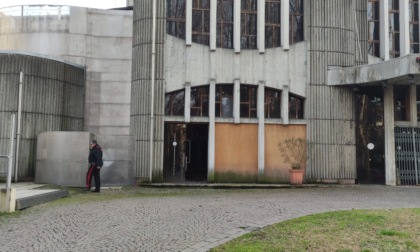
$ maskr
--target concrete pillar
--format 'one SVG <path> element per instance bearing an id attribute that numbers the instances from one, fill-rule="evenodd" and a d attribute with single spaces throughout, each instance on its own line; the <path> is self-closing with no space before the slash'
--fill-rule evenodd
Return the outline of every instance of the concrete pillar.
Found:
<path id="1" fill-rule="evenodd" d="M 381 1 L 380 2 L 380 57 L 385 60 L 389 60 L 389 17 L 388 0 L 383 0 Z"/>
<path id="2" fill-rule="evenodd" d="M 265 98 L 265 82 L 260 80 L 258 88 L 257 106 L 258 128 L 258 181 L 261 182 L 264 180 L 265 152 L 265 120 L 264 116 Z"/>
<path id="3" fill-rule="evenodd" d="M 257 25 L 257 46 L 259 50 L 259 53 L 264 53 L 265 51 L 265 0 L 258 0 L 258 4 L 257 9 L 258 13 L 257 16 L 258 20 Z"/>
<path id="4" fill-rule="evenodd" d="M 1 188 L 0 191 L 0 213 L 3 212 L 5 212 L 10 213 L 15 211 L 16 205 L 16 190 L 15 188 L 11 188 L 5 189 L 7 188 Z"/>
<path id="5" fill-rule="evenodd" d="M 283 124 L 287 125 L 288 124 L 289 124 L 289 86 L 284 85 L 282 92 L 281 101 L 281 117 L 283 121 Z"/>
<path id="6" fill-rule="evenodd" d="M 233 105 L 233 112 L 234 122 L 235 124 L 239 124 L 240 122 L 240 81 L 239 79 L 235 79 L 234 81 L 233 100 L 234 104 Z"/>
<path id="7" fill-rule="evenodd" d="M 215 79 L 211 79 L 210 81 L 209 92 L 209 123 L 208 144 L 208 174 L 207 176 L 208 182 L 214 182 L 215 159 L 215 95 L 216 83 Z"/>
<path id="8" fill-rule="evenodd" d="M 409 54 L 410 52 L 410 42 L 409 21 L 409 5 L 408 1 L 399 1 L 400 15 L 399 14 L 400 28 L 400 56 L 404 56 Z"/>
<path id="9" fill-rule="evenodd" d="M 236 53 L 240 53 L 241 47 L 240 43 L 241 37 L 241 0 L 234 0 L 234 44 L 234 52 Z"/>
<path id="10" fill-rule="evenodd" d="M 186 0 L 186 20 L 185 25 L 186 33 L 186 45 L 191 45 L 192 41 L 192 0 Z"/>
<path id="11" fill-rule="evenodd" d="M 289 20 L 289 0 L 282 0 L 281 3 L 281 44 L 284 50 L 289 50 L 289 25 L 290 27 Z"/>
<path id="12" fill-rule="evenodd" d="M 215 52 L 216 48 L 217 28 L 217 0 L 211 0 L 210 5 L 210 49 Z"/>
<path id="13" fill-rule="evenodd" d="M 188 123 L 190 122 L 190 118 L 191 118 L 190 114 L 191 110 L 190 107 L 191 109 L 191 84 L 192 83 L 188 82 L 186 83 L 185 84 L 185 103 L 184 110 L 185 122 Z"/>
<path id="14" fill-rule="evenodd" d="M 417 127 L 417 111 L 416 86 L 415 84 L 411 84 L 409 89 L 410 95 L 409 93 L 410 101 L 409 105 L 410 111 L 410 119 L 411 127 Z"/>
<path id="15" fill-rule="evenodd" d="M 393 86 L 388 86 L 384 91 L 384 119 L 385 141 L 385 174 L 386 172 L 385 181 L 386 185 L 396 185 L 396 177 L 395 154 L 395 142 L 394 125 L 394 121 Z"/>

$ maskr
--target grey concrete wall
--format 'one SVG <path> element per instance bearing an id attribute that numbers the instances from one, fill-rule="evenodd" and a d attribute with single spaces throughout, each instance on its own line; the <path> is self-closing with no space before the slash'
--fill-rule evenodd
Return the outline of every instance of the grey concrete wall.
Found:
<path id="1" fill-rule="evenodd" d="M 5 154 L 9 152 L 10 120 L 12 112 L 17 114 L 18 106 L 18 94 L 20 71 L 24 72 L 23 88 L 22 117 L 22 130 L 19 156 L 18 179 L 24 179 L 33 178 L 35 174 L 35 161 L 37 134 L 47 131 L 83 131 L 84 101 L 84 81 L 85 73 L 84 68 L 80 66 L 70 65 L 60 61 L 52 60 L 29 55 L 20 54 L 0 53 L 0 153 Z M 4 158 L 0 162 L 0 170 L 7 168 L 6 162 Z"/>
<path id="2" fill-rule="evenodd" d="M 354 95 L 351 88 L 345 87 L 334 87 L 326 86 L 327 80 L 327 66 L 353 66 L 359 63 L 365 63 L 367 59 L 366 52 L 362 52 L 362 57 L 357 56 L 358 49 L 356 28 L 355 11 L 362 12 L 359 7 L 367 1 L 359 1 L 345 0 L 341 1 L 331 0 L 313 0 L 306 2 L 305 13 L 309 13 L 305 18 L 309 34 L 308 38 L 310 42 L 310 72 L 307 102 L 307 109 L 308 123 L 307 134 L 310 145 L 310 158 L 306 176 L 310 180 L 356 180 L 356 163 Z"/>
<path id="3" fill-rule="evenodd" d="M 238 54 L 231 49 L 227 49 L 217 48 L 216 51 L 211 51 L 209 47 L 194 43 L 190 46 L 185 46 L 185 40 L 174 37 L 166 34 L 165 56 L 165 63 L 166 69 L 165 73 L 166 87 L 166 92 L 183 89 L 186 82 L 191 83 L 191 86 L 208 85 L 213 78 L 217 83 L 234 83 L 234 79 L 240 79 L 240 83 L 251 84 L 257 85 L 260 81 L 264 82 L 266 87 L 280 89 L 284 89 L 284 86 L 289 86 L 291 92 L 306 97 L 307 70 L 306 66 L 307 52 L 307 43 L 303 42 L 290 45 L 290 50 L 286 51 L 281 47 L 266 49 L 265 54 L 260 54 L 258 50 L 243 50 Z"/>
<path id="4" fill-rule="evenodd" d="M 130 143 L 130 110 L 132 38 L 132 11 L 120 10 L 102 10 L 74 7 L 70 7 L 70 14 L 59 16 L 12 16 L 2 15 L 0 10 L 0 50 L 13 50 L 34 52 L 39 54 L 56 57 L 66 61 L 86 66 L 86 85 L 84 119 L 84 126 L 82 130 L 94 133 L 103 146 L 108 151 L 109 165 L 116 170 L 120 169 L 124 170 L 132 169 L 132 159 Z"/>
<path id="5" fill-rule="evenodd" d="M 85 187 L 86 174 L 88 167 L 89 145 L 91 137 L 90 132 L 45 132 L 38 135 L 36 158 L 36 167 L 35 182 L 62 186 Z"/>
<path id="6" fill-rule="evenodd" d="M 89 141 L 95 137 L 88 132 L 45 132 L 38 135 L 36 158 L 36 167 L 35 182 L 64 186 L 85 187 L 86 175 L 88 169 Z M 100 172 L 102 186 L 127 185 L 132 185 L 134 181 L 134 177 L 131 169 L 114 169 L 109 158 L 112 153 L 108 149 L 103 149 L 103 154 L 104 164 Z M 92 186 L 95 184 L 92 179 Z M 102 143 L 98 142 L 99 146 Z"/>
<path id="7" fill-rule="evenodd" d="M 133 51 L 131 105 L 131 133 L 135 139 L 135 162 L 136 178 L 139 180 L 149 180 L 150 174 L 150 162 L 152 162 L 152 173 L 153 181 L 162 181 L 163 177 L 162 171 L 163 171 L 164 109 L 165 79 L 165 39 L 166 35 L 165 26 L 165 18 L 166 14 L 165 9 L 166 1 L 157 1 L 156 46 L 156 63 L 154 101 L 154 107 L 153 111 L 154 117 L 153 157 L 150 160 L 150 134 L 151 108 L 150 104 L 151 100 L 151 73 L 150 68 L 151 64 L 152 40 L 152 1 L 148 0 L 139 0 L 134 2 L 133 33 Z"/>

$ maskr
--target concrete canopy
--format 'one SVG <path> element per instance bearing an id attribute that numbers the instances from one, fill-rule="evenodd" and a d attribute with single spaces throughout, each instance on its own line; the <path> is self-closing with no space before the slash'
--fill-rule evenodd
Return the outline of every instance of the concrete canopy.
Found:
<path id="1" fill-rule="evenodd" d="M 328 69 L 328 79 L 327 83 L 329 86 L 362 85 L 376 85 L 384 82 L 392 84 L 403 84 L 414 83 L 420 81 L 420 54 L 410 54 L 405 56 L 375 64 L 341 68 L 332 68 Z"/>

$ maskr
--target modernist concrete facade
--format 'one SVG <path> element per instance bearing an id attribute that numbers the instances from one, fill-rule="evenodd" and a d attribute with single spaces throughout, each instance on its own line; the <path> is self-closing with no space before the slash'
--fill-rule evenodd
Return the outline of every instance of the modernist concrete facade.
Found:
<path id="1" fill-rule="evenodd" d="M 10 141 L 11 115 L 15 114 L 18 118 L 19 98 L 19 89 L 22 89 L 22 96 L 21 117 L 20 121 L 21 127 L 18 144 L 18 157 L 17 172 L 19 179 L 33 179 L 35 172 L 37 134 L 46 131 L 83 131 L 84 113 L 85 70 L 83 66 L 65 63 L 66 62 L 20 53 L 10 53 L 0 52 L 0 153 L 4 155 L 9 152 Z M 7 167 L 7 159 L 0 159 L 1 167 Z M 20 72 L 24 73 L 21 86 L 20 83 Z"/>
<path id="2" fill-rule="evenodd" d="M 105 158 L 113 169 L 129 168 L 133 160 L 134 178 L 139 181 L 160 182 L 200 181 L 219 182 L 286 183 L 290 165 L 283 162 L 277 145 L 289 137 L 299 137 L 308 140 L 308 160 L 304 166 L 306 182 L 405 184 L 411 185 L 419 183 L 418 161 L 420 146 L 419 112 L 420 90 L 417 86 L 419 78 L 419 5 L 417 0 L 309 0 L 208 0 L 136 0 L 131 2 L 134 10 L 96 10 L 63 6 L 55 15 L 14 16 L 5 13 L 0 25 L 0 48 L 35 52 L 86 66 L 86 85 L 84 130 L 95 134 L 105 148 Z M 129 147 L 130 134 L 134 140 L 134 147 Z"/>
<path id="3" fill-rule="evenodd" d="M 131 129 L 136 141 L 136 177 L 141 180 L 155 181 L 188 180 L 187 174 L 191 160 L 192 130 L 205 135 L 203 147 L 196 147 L 205 153 L 206 162 L 199 163 L 206 168 L 205 181 L 282 182 L 287 180 L 287 167 L 280 159 L 276 144 L 288 136 L 304 137 L 309 142 L 306 181 L 351 183 L 360 182 L 389 184 L 418 184 L 416 141 L 406 148 L 397 142 L 405 137 L 399 136 L 418 127 L 416 88 L 418 69 L 416 61 L 419 50 L 419 6 L 417 1 L 382 0 L 378 1 L 359 0 L 263 1 L 201 1 L 179 0 L 155 1 L 134 0 L 133 57 Z M 272 119 L 267 116 L 267 90 L 281 91 L 281 118 Z M 244 115 L 242 109 L 245 99 L 242 90 L 253 89 L 256 93 L 256 112 L 251 116 Z M 227 117 L 221 114 L 223 85 L 231 85 L 233 90 L 226 102 L 233 111 Z M 289 97 L 297 97 L 304 100 L 304 118 L 290 117 L 294 104 Z M 197 92 L 203 91 L 205 95 L 206 114 L 196 114 Z M 302 39 L 295 42 L 296 20 L 303 21 Z M 279 36 L 270 31 L 279 29 Z M 273 40 L 275 36 L 279 37 L 280 44 Z M 410 156 L 404 164 L 404 155 Z"/>
<path id="4" fill-rule="evenodd" d="M 131 74 L 132 10 L 103 10 L 64 6 L 19 6 L 0 9 L 0 49 L 28 52 L 55 58 L 85 67 L 86 73 L 84 77 L 86 85 L 79 99 L 83 100 L 84 125 L 77 130 L 90 132 L 95 135 L 100 145 L 104 147 L 104 169 L 119 170 L 124 173 L 132 169 L 132 158 L 129 131 L 130 98 Z M 131 184 L 129 178 L 125 177 L 120 184 Z"/>

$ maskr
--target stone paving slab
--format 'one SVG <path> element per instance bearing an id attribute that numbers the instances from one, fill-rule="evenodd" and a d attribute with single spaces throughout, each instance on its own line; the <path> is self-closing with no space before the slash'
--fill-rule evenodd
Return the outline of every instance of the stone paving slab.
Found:
<path id="1" fill-rule="evenodd" d="M 341 187 L 251 190 L 247 189 L 228 193 L 223 192 L 204 195 L 188 195 L 122 198 L 110 200 L 58 205 L 53 207 L 48 205 L 39 205 L 24 211 L 24 214 L 15 217 L 0 219 L 0 251 L 170 251 L 205 251 L 248 232 L 254 228 L 258 228 L 305 215 L 331 211 L 355 209 L 371 209 L 420 208 L 420 187 L 365 186 Z"/>

